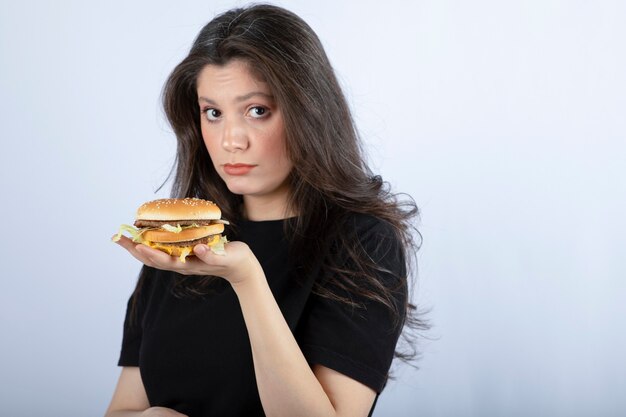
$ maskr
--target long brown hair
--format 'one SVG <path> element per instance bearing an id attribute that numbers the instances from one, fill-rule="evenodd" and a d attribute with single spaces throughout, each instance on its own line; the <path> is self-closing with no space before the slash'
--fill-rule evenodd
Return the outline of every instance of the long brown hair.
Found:
<path id="1" fill-rule="evenodd" d="M 344 294 L 355 294 L 386 305 L 396 324 L 415 330 L 428 328 L 407 296 L 399 306 L 396 294 L 407 294 L 408 280 L 422 238 L 412 224 L 419 211 L 411 198 L 391 193 L 389 185 L 370 171 L 346 100 L 321 43 L 315 33 L 301 18 L 283 8 L 267 5 L 256 5 L 231 10 L 216 17 L 201 30 L 188 55 L 172 72 L 164 86 L 163 101 L 165 112 L 178 140 L 172 197 L 198 197 L 211 199 L 221 207 L 223 214 L 236 227 L 241 215 L 242 197 L 230 192 L 215 170 L 202 140 L 196 82 L 199 72 L 207 65 L 223 65 L 234 59 L 245 60 L 255 73 L 268 84 L 284 118 L 287 153 L 294 166 L 290 179 L 289 209 L 298 215 L 295 221 L 288 222 L 291 252 L 295 259 L 303 259 L 305 271 L 324 258 L 323 275 L 330 285 L 313 287 L 318 294 L 351 304 L 351 297 Z M 355 213 L 373 216 L 385 222 L 401 244 L 401 257 L 406 267 L 394 287 L 382 285 L 376 274 L 381 271 L 356 242 L 358 238 L 352 231 L 349 221 Z M 184 285 L 188 291 L 200 293 L 207 280 L 186 280 Z M 335 248 L 341 248 L 340 256 L 323 242 L 334 242 Z M 396 355 L 407 358 L 416 356 L 414 351 Z"/>

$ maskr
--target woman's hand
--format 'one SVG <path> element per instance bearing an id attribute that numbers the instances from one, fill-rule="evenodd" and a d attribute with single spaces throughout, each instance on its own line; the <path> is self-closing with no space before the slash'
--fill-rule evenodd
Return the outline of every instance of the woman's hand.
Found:
<path id="1" fill-rule="evenodd" d="M 142 244 L 136 243 L 123 235 L 117 243 L 124 248 L 133 256 L 145 265 L 159 269 L 172 271 L 187 275 L 213 275 L 223 277 L 233 285 L 241 284 L 251 277 L 263 272 L 257 259 L 248 246 L 242 242 L 228 242 L 225 246 L 225 254 L 217 254 L 212 252 L 208 246 L 203 244 L 195 245 L 194 250 L 195 257 L 187 257 L 186 262 L 182 262 L 176 257 L 170 256 L 165 253 Z"/>
<path id="2" fill-rule="evenodd" d="M 163 407 L 152 407 L 147 409 L 140 414 L 140 417 L 187 417 L 186 415 L 178 412 L 172 409 Z"/>

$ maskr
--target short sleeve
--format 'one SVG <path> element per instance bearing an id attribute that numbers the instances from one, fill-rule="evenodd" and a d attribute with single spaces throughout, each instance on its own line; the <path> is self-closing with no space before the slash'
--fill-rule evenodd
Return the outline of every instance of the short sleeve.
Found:
<path id="1" fill-rule="evenodd" d="M 122 345 L 118 362 L 118 366 L 139 366 L 139 361 L 143 332 L 143 320 L 147 296 L 151 289 L 150 283 L 153 281 L 150 276 L 154 271 L 150 268 L 144 266 L 139 279 L 138 286 L 135 291 L 139 291 L 138 296 L 131 295 L 128 300 L 124 322 L 123 329 Z"/>
<path id="2" fill-rule="evenodd" d="M 141 325 L 134 315 L 135 311 L 133 309 L 133 297 L 131 296 L 128 301 L 126 310 L 126 314 L 124 322 L 122 344 L 120 355 L 118 362 L 118 366 L 139 366 L 139 351 L 141 346 L 142 334 L 142 329 Z"/>
<path id="3" fill-rule="evenodd" d="M 380 393 L 384 387 L 394 355 L 396 344 L 402 329 L 403 316 L 398 320 L 391 313 L 388 307 L 379 302 L 334 288 L 328 288 L 339 295 L 351 299 L 361 307 L 353 307 L 343 302 L 315 294 L 311 295 L 298 337 L 303 352 L 310 364 L 319 364 L 335 370 L 360 382 Z M 371 217 L 359 217 L 355 222 L 357 240 L 369 258 L 378 266 L 376 274 L 379 283 L 393 291 L 395 305 L 403 315 L 407 295 L 406 284 L 406 266 L 401 243 L 389 225 Z"/>

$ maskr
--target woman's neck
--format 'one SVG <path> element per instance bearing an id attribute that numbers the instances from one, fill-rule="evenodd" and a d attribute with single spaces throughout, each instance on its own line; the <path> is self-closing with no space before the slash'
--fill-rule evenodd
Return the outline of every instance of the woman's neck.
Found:
<path id="1" fill-rule="evenodd" d="M 244 196 L 243 213 L 244 218 L 254 221 L 275 220 L 283 219 L 295 216 L 295 213 L 288 209 L 287 201 L 278 201 L 275 199 L 265 199 L 252 196 Z"/>

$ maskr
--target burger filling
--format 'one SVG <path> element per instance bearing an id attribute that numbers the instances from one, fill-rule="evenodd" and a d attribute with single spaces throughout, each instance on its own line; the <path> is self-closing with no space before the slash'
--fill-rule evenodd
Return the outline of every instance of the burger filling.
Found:
<path id="1" fill-rule="evenodd" d="M 131 236 L 133 241 L 144 244 L 148 246 L 165 252 L 171 255 L 175 248 L 182 250 L 179 258 L 181 262 L 185 262 L 186 257 L 192 254 L 194 245 L 205 244 L 209 246 L 213 252 L 220 254 L 224 254 L 224 245 L 228 240 L 220 234 L 215 234 L 192 240 L 173 242 L 159 242 L 147 240 L 142 237 L 145 231 L 161 229 L 174 233 L 179 233 L 183 230 L 200 226 L 205 226 L 217 223 L 229 224 L 224 220 L 198 221 L 196 220 L 187 222 L 187 225 L 183 225 L 186 221 L 177 221 L 173 222 L 161 221 L 143 221 L 135 221 L 135 227 L 128 225 L 121 225 L 117 235 L 113 237 L 113 241 L 118 241 L 121 237 L 124 231 L 128 232 Z M 176 226 L 171 225 L 176 222 Z"/>
<path id="2" fill-rule="evenodd" d="M 134 224 L 135 227 L 142 228 L 161 228 L 168 225 L 173 226 L 173 224 L 184 226 L 207 226 L 213 224 L 219 223 L 223 223 L 227 224 L 227 222 L 223 220 L 183 220 L 169 221 L 147 220 L 137 220 Z"/>

